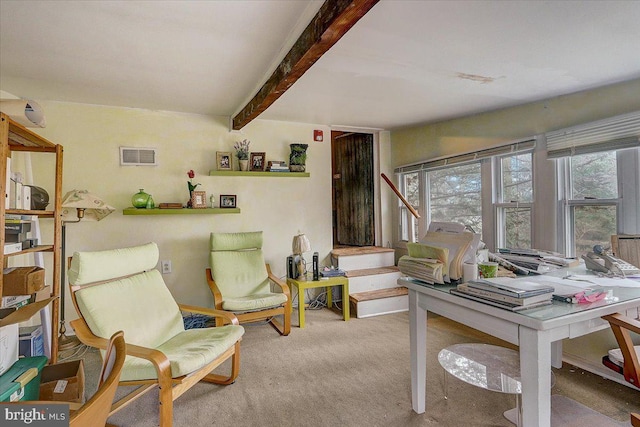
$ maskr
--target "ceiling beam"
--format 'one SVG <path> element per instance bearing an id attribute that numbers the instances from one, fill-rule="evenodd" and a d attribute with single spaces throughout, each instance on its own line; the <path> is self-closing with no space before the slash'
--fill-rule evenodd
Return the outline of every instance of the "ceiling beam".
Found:
<path id="1" fill-rule="evenodd" d="M 268 80 L 251 100 L 233 119 L 232 126 L 234 130 L 239 130 L 251 121 L 257 117 L 271 105 L 287 90 L 325 53 L 375 5 L 380 0 L 326 0 L 312 20 Z"/>

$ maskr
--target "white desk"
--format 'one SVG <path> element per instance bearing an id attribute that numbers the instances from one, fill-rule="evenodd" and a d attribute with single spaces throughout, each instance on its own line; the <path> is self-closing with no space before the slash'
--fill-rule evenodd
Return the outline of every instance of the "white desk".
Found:
<path id="1" fill-rule="evenodd" d="M 426 409 L 426 376 L 427 312 L 430 311 L 519 346 L 522 390 L 523 427 L 550 427 L 550 399 L 551 377 L 548 373 L 552 367 L 562 367 L 562 339 L 577 337 L 609 327 L 607 322 L 600 318 L 605 315 L 620 312 L 636 317 L 640 301 L 640 288 L 610 287 L 612 297 L 590 304 L 571 304 L 554 301 L 552 305 L 516 313 L 449 294 L 450 285 L 432 285 L 402 277 L 397 284 L 409 288 L 409 301 L 412 405 L 415 412 L 424 413 Z"/>

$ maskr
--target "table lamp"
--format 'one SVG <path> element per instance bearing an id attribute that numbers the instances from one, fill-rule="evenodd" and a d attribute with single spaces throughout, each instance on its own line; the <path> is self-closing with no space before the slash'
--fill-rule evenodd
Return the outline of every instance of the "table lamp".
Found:
<path id="1" fill-rule="evenodd" d="M 299 234 L 294 236 L 292 244 L 292 251 L 294 255 L 297 255 L 296 260 L 295 260 L 298 273 L 297 280 L 306 280 L 306 263 L 303 257 L 303 253 L 311 250 L 310 242 L 309 241 L 305 234 Z"/>
<path id="2" fill-rule="evenodd" d="M 63 197 L 62 204 L 62 231 L 61 235 L 62 241 L 61 255 L 63 264 L 65 264 L 66 226 L 67 223 L 76 223 L 82 220 L 89 221 L 99 221 L 114 211 L 115 209 L 99 198 L 85 190 L 71 190 Z M 58 340 L 58 348 L 61 350 L 68 350 L 74 348 L 80 344 L 79 340 L 75 337 L 70 337 L 66 336 L 65 316 L 65 280 L 66 264 L 61 267 L 61 282 L 62 290 L 61 295 L 60 334 Z"/>

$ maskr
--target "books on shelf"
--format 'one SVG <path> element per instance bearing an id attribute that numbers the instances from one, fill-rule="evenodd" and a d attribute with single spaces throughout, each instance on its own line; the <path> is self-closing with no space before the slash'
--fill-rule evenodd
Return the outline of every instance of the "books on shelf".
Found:
<path id="1" fill-rule="evenodd" d="M 266 170 L 272 172 L 289 172 L 289 168 L 285 161 L 268 161 Z"/>

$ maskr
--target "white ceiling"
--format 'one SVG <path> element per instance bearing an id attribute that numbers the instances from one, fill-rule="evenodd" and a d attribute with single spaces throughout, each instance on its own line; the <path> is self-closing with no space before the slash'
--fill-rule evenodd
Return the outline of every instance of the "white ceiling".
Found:
<path id="1" fill-rule="evenodd" d="M 329 125 L 391 129 L 412 124 L 431 122 L 525 103 L 623 81 L 640 78 L 640 1 L 424 1 L 382 0 L 274 104 L 259 118 Z M 322 1 L 263 0 L 249 1 L 26 1 L 0 0 L 0 89 L 25 99 L 62 101 L 230 116 L 235 115 L 264 83 L 321 5 Z"/>

